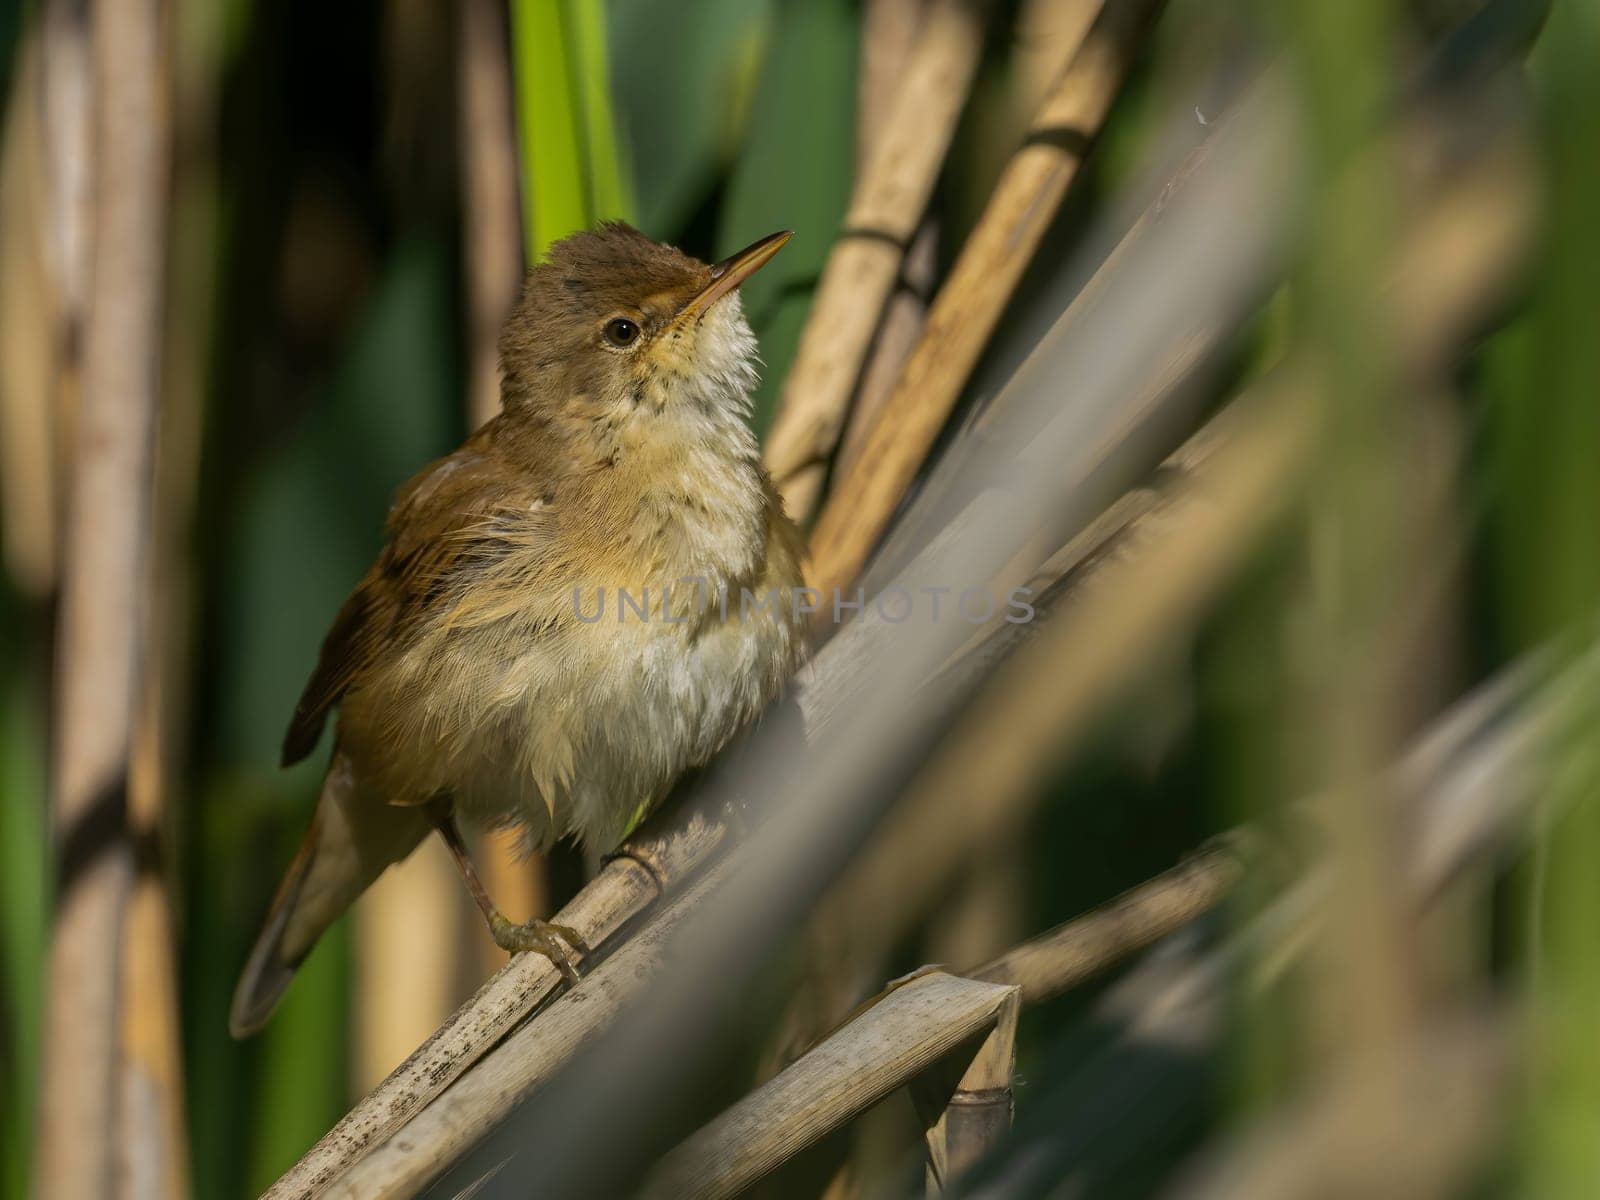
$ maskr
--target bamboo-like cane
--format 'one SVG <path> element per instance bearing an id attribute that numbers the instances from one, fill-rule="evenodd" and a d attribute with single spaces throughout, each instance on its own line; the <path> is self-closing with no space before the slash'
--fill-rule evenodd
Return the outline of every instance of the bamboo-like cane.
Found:
<path id="1" fill-rule="evenodd" d="M 1088 147 L 1101 128 L 1140 43 L 1162 6 L 1162 0 L 1111 0 L 1040 108 L 1023 147 L 1009 162 L 989 202 L 933 304 L 920 341 L 852 469 L 833 491 L 836 498 L 823 509 L 812 539 L 812 582 L 827 596 L 856 578 L 948 417 L 985 344 L 1082 163 Z M 787 458 L 770 460 L 792 471 L 805 463 Z"/>
<path id="2" fill-rule="evenodd" d="M 1010 1035 L 1016 1020 L 1018 989 L 932 972 L 910 981 L 702 1128 L 661 1160 L 640 1191 L 644 1197 L 723 1200 L 739 1193 L 799 1151 L 816 1142 L 898 1088 L 914 1080 L 966 1042 L 986 1030 L 995 1031 L 1003 1048 L 989 1054 L 987 1039 L 972 1061 L 1010 1081 Z M 938 1135 L 941 1168 L 949 1170 L 943 1128 Z"/>
<path id="3" fill-rule="evenodd" d="M 177 1200 L 192 1193 L 179 993 L 179 966 L 174 944 L 177 865 L 173 857 L 174 807 L 183 794 L 181 765 L 186 759 L 196 589 L 192 553 L 207 380 L 213 343 L 216 277 L 213 239 L 204 235 L 217 228 L 216 102 L 221 73 L 224 14 L 210 8 L 194 10 L 170 27 L 172 113 L 171 228 L 191 234 L 173 240 L 166 289 L 161 408 L 156 454 L 152 584 L 146 648 L 146 674 L 129 797 L 137 869 L 124 928 L 123 1083 L 119 1099 L 122 1155 L 119 1200 Z"/>
<path id="4" fill-rule="evenodd" d="M 133 862 L 128 836 L 127 791 L 140 681 L 148 580 L 164 248 L 168 126 L 161 92 L 162 26 L 160 0 L 106 0 L 94 8 L 93 35 L 96 95 L 93 289 L 86 331 L 84 388 L 67 523 L 58 654 L 58 700 L 53 817 L 58 867 L 41 1069 L 42 1091 L 34 1181 L 37 1194 L 63 1200 L 90 1200 L 113 1193 L 117 1126 L 120 942 Z"/>
<path id="5" fill-rule="evenodd" d="M 120 1082 L 117 1117 L 119 1200 L 180 1200 L 191 1193 L 176 961 L 164 798 L 173 792 L 164 744 L 169 714 L 182 709 L 173 704 L 170 665 L 180 657 L 165 655 L 166 639 L 152 629 L 148 639 L 151 659 L 161 654 L 162 662 L 149 662 L 137 724 L 127 801 L 135 869 L 122 931 L 121 967 Z M 156 589 L 160 611 L 176 600 L 165 592 L 176 582 L 163 567 Z M 174 529 L 164 528 L 154 540 L 165 558 Z M 162 462 L 162 469 L 194 468 L 194 459 Z M 177 615 L 162 610 L 152 620 Z M 174 514 L 160 513 L 163 524 Z"/>
<path id="6" fill-rule="evenodd" d="M 829 459 L 838 440 L 875 333 L 927 204 L 963 107 L 981 53 L 984 0 L 931 0 L 926 24 L 912 54 L 893 109 L 852 198 L 840 239 L 829 254 L 765 447 L 765 458 L 791 517 L 804 522 L 814 510 Z"/>

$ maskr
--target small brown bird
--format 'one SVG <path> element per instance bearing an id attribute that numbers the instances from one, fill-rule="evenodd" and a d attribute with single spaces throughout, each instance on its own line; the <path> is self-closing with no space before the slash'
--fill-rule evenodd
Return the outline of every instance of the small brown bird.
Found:
<path id="1" fill-rule="evenodd" d="M 480 825 L 519 825 L 531 850 L 570 835 L 592 850 L 609 850 L 686 768 L 705 763 L 778 693 L 803 653 L 803 614 L 790 599 L 802 585 L 800 540 L 765 472 L 747 419 L 758 358 L 736 289 L 790 238 L 776 233 L 711 267 L 620 223 L 562 240 L 531 272 L 500 340 L 503 410 L 454 453 L 427 466 L 402 489 L 387 519 L 387 545 L 338 613 L 285 735 L 284 765 L 311 752 L 332 709 L 339 708 L 335 746 L 310 827 L 277 893 L 233 998 L 230 1030 L 243 1037 L 263 1025 L 316 939 L 379 875 L 437 828 L 451 848 L 501 947 L 542 952 L 574 977 L 564 940 L 582 950 L 573 931 L 537 921 L 518 927 L 499 913 L 476 878 L 455 826 L 456 815 Z"/>

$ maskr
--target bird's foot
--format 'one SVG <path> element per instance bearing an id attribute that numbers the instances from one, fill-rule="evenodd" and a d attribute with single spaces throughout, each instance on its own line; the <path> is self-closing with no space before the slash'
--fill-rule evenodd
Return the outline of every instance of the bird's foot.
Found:
<path id="1" fill-rule="evenodd" d="M 579 975 L 573 960 L 573 952 L 580 956 L 589 954 L 589 947 L 576 930 L 568 926 L 535 918 L 523 924 L 517 924 L 497 913 L 490 923 L 490 931 L 497 945 L 509 953 L 535 952 L 544 956 L 558 969 L 569 984 L 577 984 Z"/>

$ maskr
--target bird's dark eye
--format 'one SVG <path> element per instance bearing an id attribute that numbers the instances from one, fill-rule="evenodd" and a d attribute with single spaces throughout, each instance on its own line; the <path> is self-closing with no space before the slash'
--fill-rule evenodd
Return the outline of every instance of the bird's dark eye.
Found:
<path id="1" fill-rule="evenodd" d="M 608 321 L 603 329 L 603 335 L 608 343 L 619 348 L 627 347 L 636 341 L 640 332 L 638 325 L 629 319 L 619 317 Z"/>

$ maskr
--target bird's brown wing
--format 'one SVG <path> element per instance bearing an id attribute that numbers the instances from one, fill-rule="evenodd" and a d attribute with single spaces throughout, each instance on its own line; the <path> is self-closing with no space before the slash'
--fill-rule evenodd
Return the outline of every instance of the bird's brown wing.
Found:
<path id="1" fill-rule="evenodd" d="M 506 547 L 505 513 L 534 510 L 540 501 L 537 482 L 507 468 L 481 432 L 454 454 L 430 464 L 405 485 L 389 514 L 386 546 L 343 605 L 324 640 L 317 665 L 298 702 L 283 742 L 281 764 L 288 766 L 303 759 L 314 748 L 330 711 L 371 665 L 405 644 L 411 628 L 450 592 L 450 579 L 464 567 L 496 557 Z"/>

